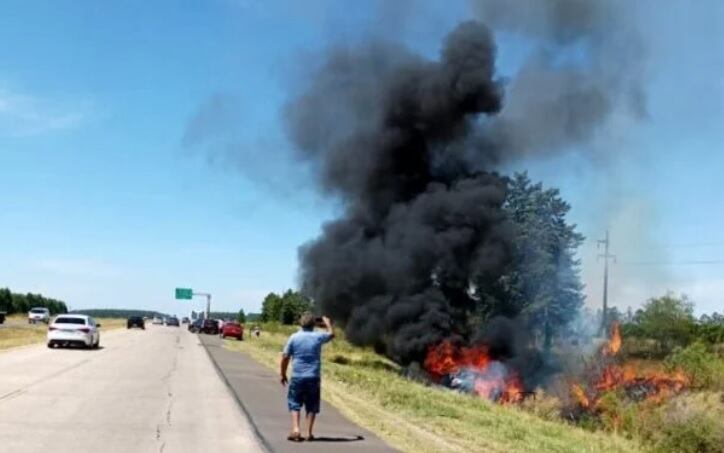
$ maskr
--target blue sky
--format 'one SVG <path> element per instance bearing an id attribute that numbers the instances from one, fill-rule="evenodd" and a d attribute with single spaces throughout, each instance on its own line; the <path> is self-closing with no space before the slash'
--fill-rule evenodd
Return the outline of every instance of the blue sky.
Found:
<path id="1" fill-rule="evenodd" d="M 332 43 L 353 42 L 371 35 L 397 40 L 422 53 L 434 56 L 442 36 L 469 13 L 466 1 L 413 3 L 414 14 L 406 14 L 405 6 L 381 8 L 376 2 L 328 1 L 295 2 L 236 0 L 208 1 L 41 2 L 7 1 L 0 10 L 0 95 L 0 285 L 22 292 L 32 291 L 67 300 L 72 307 L 138 307 L 182 314 L 203 304 L 173 301 L 173 287 L 184 286 L 214 293 L 214 309 L 256 311 L 265 293 L 295 286 L 297 247 L 318 234 L 321 223 L 335 214 L 335 204 L 315 194 L 311 180 L 285 178 L 298 165 L 286 158 L 284 132 L 278 113 L 308 61 Z M 569 155 L 516 165 L 549 185 L 558 186 L 573 206 L 571 217 L 590 240 L 582 247 L 583 271 L 591 306 L 599 304 L 601 264 L 596 262 L 595 241 L 609 227 L 618 261 L 612 269 L 612 302 L 624 309 L 669 289 L 691 295 L 700 311 L 724 310 L 724 187 L 721 176 L 724 165 L 724 11 L 717 2 L 702 2 L 695 8 L 671 1 L 666 9 L 654 8 L 639 22 L 651 44 L 648 80 L 649 116 L 639 124 L 615 124 L 603 145 L 616 147 L 614 156 L 603 163 Z M 208 136 L 192 147 L 184 142 L 191 124 L 203 107 L 221 94 L 229 103 L 234 123 L 211 133 L 231 135 L 243 158 L 228 159 Z M 500 72 L 514 71 L 522 51 L 515 40 L 500 38 Z"/>

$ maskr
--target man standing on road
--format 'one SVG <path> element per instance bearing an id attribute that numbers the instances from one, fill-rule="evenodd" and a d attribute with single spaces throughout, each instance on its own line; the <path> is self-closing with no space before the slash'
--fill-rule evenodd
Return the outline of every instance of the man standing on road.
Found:
<path id="1" fill-rule="evenodd" d="M 314 440 L 313 429 L 316 416 L 320 409 L 321 348 L 323 344 L 331 340 L 334 336 L 334 327 L 328 317 L 322 317 L 327 332 L 314 332 L 316 320 L 312 314 L 308 312 L 302 315 L 300 319 L 301 330 L 291 335 L 284 349 L 280 366 L 281 382 L 283 386 L 289 383 L 287 400 L 292 419 L 292 430 L 287 440 L 298 442 L 303 440 L 300 431 L 300 415 L 301 407 L 304 406 L 307 414 L 308 440 Z M 290 360 L 293 360 L 291 381 L 287 381 L 287 371 Z"/>

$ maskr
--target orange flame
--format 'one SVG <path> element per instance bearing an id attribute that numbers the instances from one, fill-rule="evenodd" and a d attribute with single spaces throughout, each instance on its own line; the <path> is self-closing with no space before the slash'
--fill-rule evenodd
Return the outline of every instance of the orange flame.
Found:
<path id="1" fill-rule="evenodd" d="M 631 364 L 620 366 L 612 360 L 620 350 L 622 345 L 622 341 L 619 322 L 614 322 L 611 327 L 610 340 L 601 347 L 599 361 L 593 365 L 596 371 L 601 364 L 605 366 L 594 374 L 593 379 L 587 387 L 588 394 L 580 383 L 574 383 L 570 385 L 570 391 L 575 400 L 581 408 L 588 409 L 598 408 L 598 404 L 604 392 L 622 390 L 636 399 L 654 402 L 660 402 L 672 395 L 683 391 L 689 384 L 689 379 L 684 373 L 667 374 L 659 371 L 655 372 L 643 372 Z"/>
<path id="2" fill-rule="evenodd" d="M 449 341 L 445 341 L 429 349 L 423 365 L 425 369 L 436 377 L 452 374 L 466 368 L 485 370 L 491 361 L 488 352 L 488 348 L 484 345 L 472 347 L 458 347 Z"/>
<path id="3" fill-rule="evenodd" d="M 579 383 L 573 383 L 570 388 L 572 394 L 578 403 L 581 407 L 586 408 L 590 407 L 590 402 L 584 390 Z"/>
<path id="4" fill-rule="evenodd" d="M 499 397 L 498 402 L 502 404 L 514 403 L 519 402 L 523 400 L 525 394 L 524 389 L 520 381 L 517 376 L 513 375 L 508 379 L 506 380 L 504 390 Z"/>
<path id="5" fill-rule="evenodd" d="M 618 321 L 614 321 L 611 327 L 610 338 L 606 345 L 603 346 L 602 353 L 608 356 L 612 356 L 616 355 L 619 351 L 622 345 L 622 338 L 620 332 L 620 326 Z"/>

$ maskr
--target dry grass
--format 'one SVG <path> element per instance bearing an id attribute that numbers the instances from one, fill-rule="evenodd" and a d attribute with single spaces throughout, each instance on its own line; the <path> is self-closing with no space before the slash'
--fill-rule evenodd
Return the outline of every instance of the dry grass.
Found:
<path id="1" fill-rule="evenodd" d="M 645 440 L 655 452 L 666 453 L 724 453 L 724 393 L 712 391 L 685 393 L 670 400 L 660 407 L 643 408 L 636 411 L 631 421 L 630 428 L 640 438 Z"/>
<path id="2" fill-rule="evenodd" d="M 46 342 L 47 325 L 43 323 L 33 324 L 28 324 L 25 317 L 15 315 L 9 317 L 4 324 L 0 325 L 0 350 L 40 343 Z M 101 332 L 126 327 L 126 320 L 117 318 L 99 318 L 96 320 L 102 324 Z"/>
<path id="3" fill-rule="evenodd" d="M 336 407 L 351 420 L 376 433 L 393 446 L 403 451 L 412 452 L 630 452 L 640 451 L 637 444 L 613 434 L 588 432 L 559 421 L 547 421 L 516 407 L 505 407 L 452 391 L 428 386 L 402 377 L 397 365 L 365 349 L 354 347 L 340 338 L 325 348 L 323 359 L 323 398 Z M 290 330 L 266 328 L 259 339 L 251 338 L 244 342 L 226 342 L 227 348 L 247 352 L 258 361 L 276 370 L 280 352 Z"/>

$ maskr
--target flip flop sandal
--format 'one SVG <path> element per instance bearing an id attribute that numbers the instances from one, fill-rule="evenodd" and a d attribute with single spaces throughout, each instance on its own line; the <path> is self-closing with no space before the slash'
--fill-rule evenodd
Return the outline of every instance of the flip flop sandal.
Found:
<path id="1" fill-rule="evenodd" d="M 297 433 L 293 432 L 288 435 L 287 440 L 294 442 L 301 442 L 304 440 L 300 433 L 296 432 Z"/>

